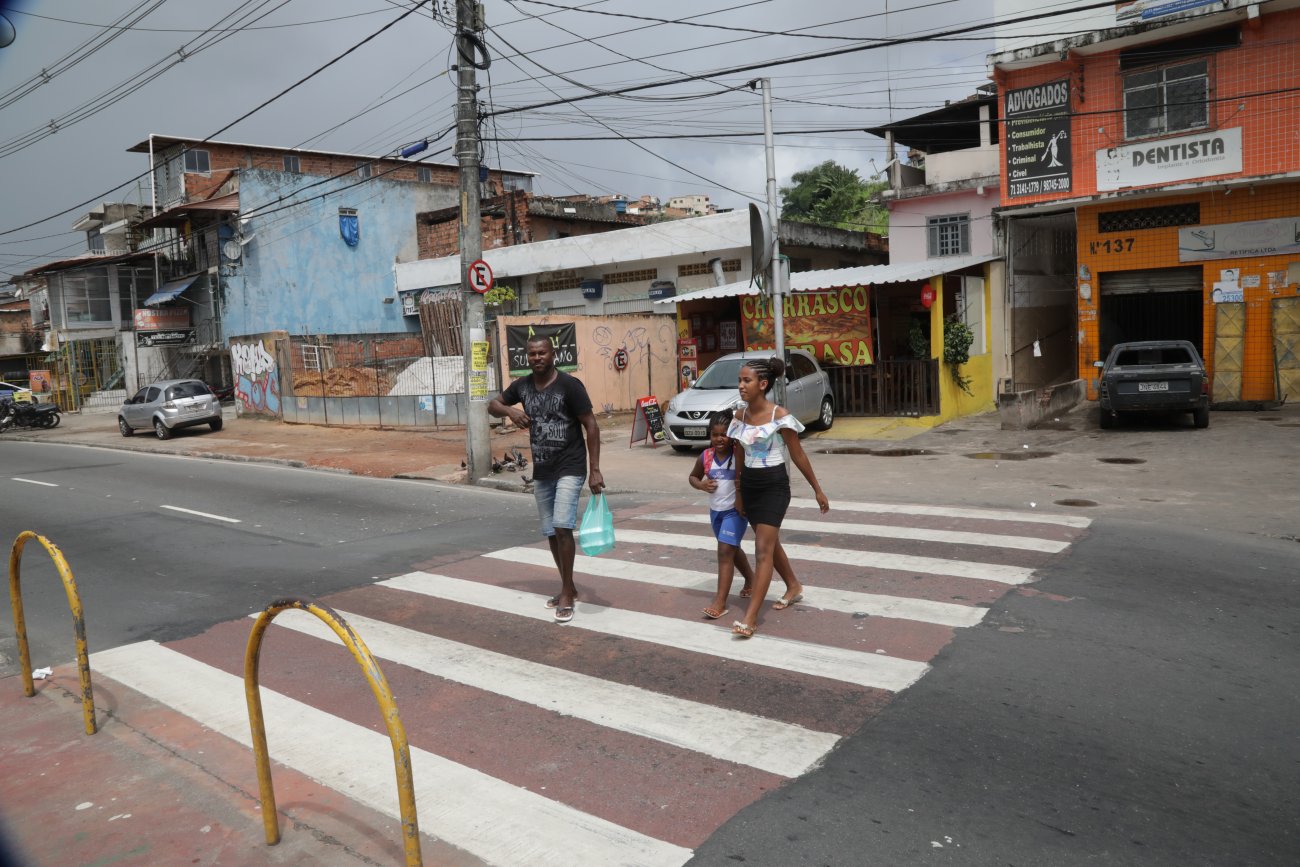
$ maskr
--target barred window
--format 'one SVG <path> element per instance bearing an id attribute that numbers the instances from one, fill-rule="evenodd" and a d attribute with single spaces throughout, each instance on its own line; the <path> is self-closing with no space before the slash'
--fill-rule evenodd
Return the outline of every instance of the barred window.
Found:
<path id="1" fill-rule="evenodd" d="M 416 169 L 417 181 L 421 183 L 432 183 L 433 177 L 433 171 L 431 166 L 417 166 Z"/>
<path id="2" fill-rule="evenodd" d="M 1171 132 L 1209 127 L 1209 60 L 1203 59 L 1129 73 L 1123 76 L 1125 119 L 1125 137 L 1131 139 L 1165 134 Z"/>
<path id="3" fill-rule="evenodd" d="M 1187 203 L 1177 205 L 1132 209 L 1102 213 L 1098 214 L 1098 232 L 1105 233 L 1178 226 L 1195 225 L 1201 223 L 1199 203 Z"/>
<path id="4" fill-rule="evenodd" d="M 541 292 L 555 291 L 580 288 L 581 278 L 572 270 L 555 271 L 545 279 L 537 280 L 536 289 Z"/>
<path id="5" fill-rule="evenodd" d="M 283 156 L 283 171 L 291 173 L 301 173 L 301 163 L 299 155 L 287 154 Z"/>
<path id="6" fill-rule="evenodd" d="M 658 276 L 657 269 L 642 269 L 604 274 L 603 279 L 606 285 L 612 285 L 655 280 Z"/>
<path id="7" fill-rule="evenodd" d="M 679 265 L 677 269 L 678 277 L 699 276 L 711 274 L 711 269 L 708 262 L 692 263 Z M 728 259 L 722 261 L 722 270 L 726 273 L 738 273 L 741 269 L 741 259 Z"/>
<path id="8" fill-rule="evenodd" d="M 373 173 L 373 165 L 372 161 L 359 161 L 356 165 L 356 172 L 359 177 L 363 179 L 368 179 L 372 177 Z"/>
<path id="9" fill-rule="evenodd" d="M 927 217 L 928 257 L 939 257 L 970 253 L 970 214 Z"/>

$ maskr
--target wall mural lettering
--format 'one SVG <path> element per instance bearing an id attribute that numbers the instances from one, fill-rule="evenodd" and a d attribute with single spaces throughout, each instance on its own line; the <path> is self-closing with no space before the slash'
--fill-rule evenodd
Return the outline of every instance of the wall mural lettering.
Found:
<path id="1" fill-rule="evenodd" d="M 281 411 L 278 368 L 274 355 L 268 351 L 262 340 L 247 343 L 231 343 L 230 350 L 232 370 L 235 380 L 235 394 L 240 414 L 263 414 L 279 416 Z"/>

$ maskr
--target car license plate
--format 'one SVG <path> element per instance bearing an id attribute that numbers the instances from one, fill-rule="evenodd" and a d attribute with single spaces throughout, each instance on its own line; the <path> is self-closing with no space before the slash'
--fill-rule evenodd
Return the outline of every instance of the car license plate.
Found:
<path id="1" fill-rule="evenodd" d="M 707 436 L 707 427 L 683 427 L 683 436 L 690 438 L 703 438 Z"/>
<path id="2" fill-rule="evenodd" d="M 1169 383 L 1166 381 L 1155 381 L 1151 382 L 1138 382 L 1138 392 L 1165 392 L 1169 391 Z"/>

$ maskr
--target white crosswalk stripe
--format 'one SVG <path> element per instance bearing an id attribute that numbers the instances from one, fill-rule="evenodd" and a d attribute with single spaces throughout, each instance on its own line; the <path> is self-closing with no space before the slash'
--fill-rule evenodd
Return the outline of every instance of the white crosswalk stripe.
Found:
<path id="1" fill-rule="evenodd" d="M 1087 528 L 1091 523 L 1091 519 L 1080 516 L 1045 513 L 1033 511 L 1027 512 L 991 509 L 937 506 L 835 501 L 833 510 L 842 511 L 932 517 L 955 518 L 1024 523 L 1048 524 L 1081 529 Z M 790 508 L 818 510 L 819 506 L 814 499 L 792 498 Z"/>
<path id="2" fill-rule="evenodd" d="M 827 535 L 840 535 L 927 541 L 1053 553 L 1058 553 L 1069 547 L 1068 542 L 1021 536 L 1003 535 L 872 524 L 855 524 L 786 518 L 781 525 L 784 530 L 812 532 Z M 710 517 L 706 514 L 652 514 L 643 519 L 708 525 Z"/>
<path id="3" fill-rule="evenodd" d="M 421 832 L 444 838 L 495 865 L 635 864 L 650 867 L 677 867 L 690 857 L 690 851 L 639 834 L 414 747 L 410 751 Z M 274 761 L 298 771 L 390 817 L 400 818 L 388 735 L 346 721 L 263 687 L 261 691 L 269 752 Z M 243 745 L 252 748 L 242 679 L 202 664 L 152 642 L 142 642 L 91 655 L 93 669 L 174 708 Z"/>
<path id="4" fill-rule="evenodd" d="M 926 663 L 767 636 L 760 642 L 752 642 L 746 645 L 745 658 L 752 663 L 841 681 L 862 686 L 898 691 L 912 684 L 928 670 Z M 579 601 L 576 609 L 580 616 L 570 623 L 573 627 L 684 649 L 716 657 L 731 658 L 735 651 L 729 628 L 607 607 Z M 384 586 L 541 620 L 553 620 L 553 613 L 543 607 L 544 596 L 426 572 L 416 572 L 379 582 Z"/>
<path id="5" fill-rule="evenodd" d="M 925 573 L 935 575 L 978 579 L 1007 584 L 1022 584 L 1032 579 L 1032 568 L 991 563 L 943 559 L 925 556 L 781 543 L 790 559 L 873 568 Z M 616 534 L 618 541 L 704 550 L 716 550 L 716 542 L 712 537 L 619 528 Z"/>
<path id="6" fill-rule="evenodd" d="M 339 611 L 377 657 L 557 712 L 722 759 L 748 765 L 788 777 L 796 777 L 813 767 L 839 740 L 837 736 L 739 712 L 727 710 L 512 657 L 410 630 L 357 614 Z M 274 624 L 329 641 L 336 640 L 333 631 L 317 617 L 292 610 L 278 617 Z"/>
<path id="7" fill-rule="evenodd" d="M 821 563 L 820 585 L 805 584 L 802 604 L 784 613 L 766 609 L 759 633 L 747 642 L 734 639 L 727 624 L 683 615 L 682 591 L 715 591 L 714 539 L 703 506 L 646 512 L 619 523 L 615 550 L 601 557 L 576 556 L 575 573 L 581 593 L 573 622 L 557 627 L 543 595 L 514 588 L 556 587 L 553 555 L 544 543 L 507 547 L 431 571 L 413 571 L 325 599 L 362 639 L 416 708 L 411 751 L 420 831 L 488 865 L 615 865 L 677 867 L 731 814 L 784 780 L 810 772 L 890 697 L 920 680 L 955 630 L 979 625 L 998 596 L 1036 576 L 1031 564 L 1067 550 L 1089 521 L 1075 516 L 960 507 L 835 502 L 836 521 L 818 520 L 812 500 L 794 500 L 784 529 L 817 534 L 830 545 L 782 543 L 798 572 L 816 576 Z M 262 693 L 272 760 L 395 820 L 400 817 L 387 734 L 352 713 L 348 691 L 324 691 L 311 681 L 311 662 L 338 636 L 315 616 L 286 610 L 268 633 L 297 668 Z M 251 743 L 243 686 L 216 639 L 235 631 L 229 622 L 207 636 L 170 646 L 147 641 L 92 654 L 93 675 L 123 684 L 247 747 Z M 727 815 L 700 817 L 701 805 L 720 794 L 734 799 Z M 513 720 L 512 740 L 502 742 L 488 713 Z M 586 759 L 564 766 L 563 753 L 580 745 Z M 682 779 L 697 769 L 713 778 Z M 659 797 L 639 796 L 652 782 Z"/>
<path id="8" fill-rule="evenodd" d="M 985 616 L 987 608 L 881 594 L 876 594 L 814 586 L 805 582 L 805 597 L 802 603 L 805 607 L 855 614 L 865 613 L 871 615 L 960 627 L 976 626 Z M 606 556 L 590 557 L 579 554 L 575 559 L 575 573 L 628 580 L 682 589 L 713 591 L 716 586 L 717 574 L 658 565 L 648 570 L 644 564 Z M 509 562 L 549 568 L 555 568 L 550 552 L 535 548 L 516 547 L 489 553 L 484 556 Z M 785 588 L 777 581 L 769 590 L 769 597 L 778 598 Z M 751 543 L 747 546 L 753 554 Z"/>

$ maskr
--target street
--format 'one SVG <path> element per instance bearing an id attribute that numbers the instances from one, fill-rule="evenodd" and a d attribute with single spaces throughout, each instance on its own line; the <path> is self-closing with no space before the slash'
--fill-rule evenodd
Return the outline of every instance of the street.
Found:
<path id="1" fill-rule="evenodd" d="M 702 501 L 649 489 L 614 496 L 619 545 L 601 558 L 578 558 L 578 617 L 558 627 L 542 604 L 555 582 L 549 554 L 537 540 L 532 497 L 498 491 L 99 449 L 7 441 L 0 524 L 9 535 L 34 527 L 62 547 L 82 589 L 102 732 L 88 740 L 79 729 L 66 600 L 44 553 L 29 545 L 22 572 L 33 665 L 58 668 L 37 699 L 22 699 L 9 620 L 1 627 L 5 716 L 20 721 L 54 700 L 61 712 L 11 732 L 0 798 L 9 834 L 38 864 L 92 862 L 139 848 L 120 825 L 160 810 L 175 784 L 100 780 L 107 807 L 86 780 L 29 756 L 143 736 L 236 791 L 239 809 L 206 821 L 224 835 L 221 851 L 178 830 L 164 848 L 134 854 L 144 864 L 194 852 L 200 863 L 401 860 L 390 748 L 366 682 L 330 630 L 310 615 L 288 611 L 274 622 L 262 654 L 261 681 L 277 784 L 285 843 L 268 850 L 261 841 L 241 676 L 250 615 L 282 595 L 314 598 L 338 611 L 366 641 L 393 687 L 410 742 L 426 863 L 509 864 L 1285 863 L 1296 850 L 1294 692 L 1297 551 L 1295 541 L 1116 511 L 1010 506 L 1022 478 L 982 508 L 978 485 L 917 484 L 909 503 L 850 497 L 911 461 L 815 454 L 832 496 L 832 513 L 820 520 L 801 483 L 782 537 L 807 590 L 805 604 L 764 615 L 757 638 L 743 643 L 699 616 L 713 585 L 714 555 Z M 688 464 L 680 455 L 611 449 L 610 461 L 639 461 L 645 474 Z M 1176 431 L 1127 431 L 1166 450 L 1209 448 Z M 1061 477 L 1061 484 L 1084 490 L 1096 480 Z M 1255 504 L 1232 518 L 1249 523 Z"/>

